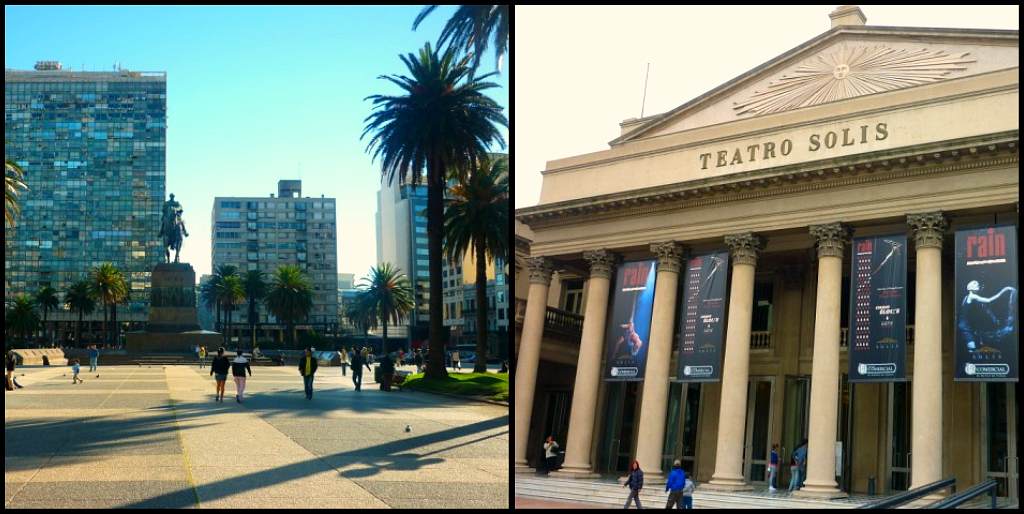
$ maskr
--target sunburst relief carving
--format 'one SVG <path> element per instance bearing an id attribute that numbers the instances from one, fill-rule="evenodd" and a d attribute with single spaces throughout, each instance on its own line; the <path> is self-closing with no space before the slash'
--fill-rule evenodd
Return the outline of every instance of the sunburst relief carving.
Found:
<path id="1" fill-rule="evenodd" d="M 765 114 L 825 103 L 857 96 L 893 90 L 942 80 L 952 72 L 965 70 L 968 63 L 976 62 L 974 58 L 968 59 L 969 52 L 953 55 L 941 50 L 909 50 L 875 46 L 871 47 L 842 47 L 831 53 L 817 55 L 803 63 L 792 72 L 771 83 L 763 90 L 755 92 L 745 101 L 736 103 L 734 107 L 738 115 L 749 114 Z"/>

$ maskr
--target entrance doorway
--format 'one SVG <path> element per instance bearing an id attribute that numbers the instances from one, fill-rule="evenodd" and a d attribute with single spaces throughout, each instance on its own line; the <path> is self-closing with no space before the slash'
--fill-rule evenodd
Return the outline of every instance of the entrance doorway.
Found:
<path id="1" fill-rule="evenodd" d="M 695 476 L 695 462 L 697 439 L 698 420 L 701 392 L 701 383 L 672 383 L 670 389 L 670 396 L 666 432 L 665 448 L 661 465 L 664 472 L 670 471 L 672 462 L 676 459 L 682 460 L 682 467 L 687 476 Z"/>
<path id="2" fill-rule="evenodd" d="M 997 480 L 997 495 L 1015 501 L 1019 499 L 1019 474 L 1017 452 L 1017 406 L 1016 401 L 1019 391 L 1019 383 L 1002 383 L 988 382 L 982 384 L 982 432 L 983 438 L 982 465 L 985 472 L 984 478 Z"/>
<path id="3" fill-rule="evenodd" d="M 749 483 L 767 483 L 767 475 L 770 441 L 770 431 L 772 416 L 772 397 L 774 382 L 774 377 L 751 377 L 748 383 L 748 403 L 747 407 L 744 453 L 744 475 Z"/>
<path id="4" fill-rule="evenodd" d="M 545 405 L 545 415 L 543 425 L 542 440 L 546 440 L 548 435 L 554 435 L 559 444 L 563 444 L 567 440 L 569 415 L 571 404 L 570 393 L 566 390 L 550 390 L 544 392 L 543 404 Z"/>
<path id="5" fill-rule="evenodd" d="M 891 382 L 889 386 L 888 447 L 888 484 L 889 492 L 909 490 L 911 476 L 911 454 L 912 402 L 910 382 Z"/>
<path id="6" fill-rule="evenodd" d="M 780 467 L 778 481 L 779 488 L 787 488 L 791 477 L 789 464 L 792 454 L 802 441 L 807 438 L 809 425 L 810 376 L 787 376 L 785 388 L 783 433 L 780 451 Z"/>
<path id="7" fill-rule="evenodd" d="M 641 382 L 608 382 L 607 404 L 600 443 L 598 473 L 617 473 L 627 471 L 633 452 L 633 443 L 635 431 L 635 421 Z M 655 463 L 641 463 L 641 467 L 650 467 Z"/>

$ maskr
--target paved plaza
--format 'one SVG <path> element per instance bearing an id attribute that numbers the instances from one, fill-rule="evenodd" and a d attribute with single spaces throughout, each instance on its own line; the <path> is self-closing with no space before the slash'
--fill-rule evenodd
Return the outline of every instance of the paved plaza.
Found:
<path id="1" fill-rule="evenodd" d="M 215 403 L 210 370 L 184 366 L 100 366 L 100 378 L 83 371 L 84 384 L 72 385 L 69 367 L 18 368 L 19 380 L 26 388 L 5 394 L 5 508 L 504 508 L 509 508 L 508 407 L 411 391 L 383 393 L 367 371 L 362 392 L 355 392 L 350 377 L 341 377 L 339 368 L 320 368 L 313 401 L 306 401 L 301 378 L 294 367 L 255 367 L 247 385 L 244 405 L 234 402 L 234 385 L 229 376 L 224 403 Z"/>

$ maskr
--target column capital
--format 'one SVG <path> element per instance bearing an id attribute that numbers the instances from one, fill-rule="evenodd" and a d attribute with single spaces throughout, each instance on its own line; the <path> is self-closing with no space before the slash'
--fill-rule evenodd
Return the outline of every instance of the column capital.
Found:
<path id="1" fill-rule="evenodd" d="M 734 265 L 739 264 L 748 264 L 755 267 L 758 255 L 763 248 L 764 244 L 764 238 L 756 234 L 749 232 L 727 235 L 725 237 L 725 244 L 730 247 Z"/>
<path id="2" fill-rule="evenodd" d="M 810 234 L 816 239 L 817 249 L 817 254 L 819 259 L 827 256 L 842 258 L 844 250 L 844 245 L 849 236 L 849 232 L 848 228 L 839 222 L 817 225 L 810 225 L 809 230 Z"/>
<path id="3" fill-rule="evenodd" d="M 583 259 L 590 263 L 590 278 L 603 278 L 610 279 L 613 270 L 620 260 L 619 256 L 605 249 L 597 249 L 599 250 L 583 251 Z"/>
<path id="4" fill-rule="evenodd" d="M 553 263 L 551 259 L 546 257 L 534 257 L 525 259 L 529 273 L 529 279 L 531 284 L 537 284 L 550 285 L 553 271 Z"/>
<path id="5" fill-rule="evenodd" d="M 907 215 L 908 224 L 913 228 L 915 244 L 917 248 L 937 248 L 941 249 L 943 240 L 943 234 L 948 225 L 946 218 L 941 211 L 928 213 L 912 214 Z"/>
<path id="6" fill-rule="evenodd" d="M 662 271 L 678 273 L 682 266 L 683 248 L 681 245 L 673 241 L 653 243 L 650 246 L 651 252 L 658 256 L 658 272 Z"/>

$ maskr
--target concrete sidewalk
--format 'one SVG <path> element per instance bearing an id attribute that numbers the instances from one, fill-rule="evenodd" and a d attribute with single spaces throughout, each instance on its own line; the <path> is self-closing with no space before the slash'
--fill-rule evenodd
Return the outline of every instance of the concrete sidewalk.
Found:
<path id="1" fill-rule="evenodd" d="M 243 405 L 234 401 L 234 384 L 229 377 L 224 404 L 213 402 L 214 386 L 207 369 L 189 366 L 152 367 L 100 366 L 100 378 L 83 372 L 84 384 L 73 385 L 67 367 L 18 370 L 25 388 L 5 395 L 5 508 L 102 508 L 119 507 L 168 508 L 509 508 L 508 408 L 455 400 L 433 395 L 379 392 L 369 372 L 362 392 L 354 391 L 349 376 L 343 379 L 338 368 L 320 368 L 312 401 L 305 400 L 301 378 L 293 368 L 254 368 Z"/>

